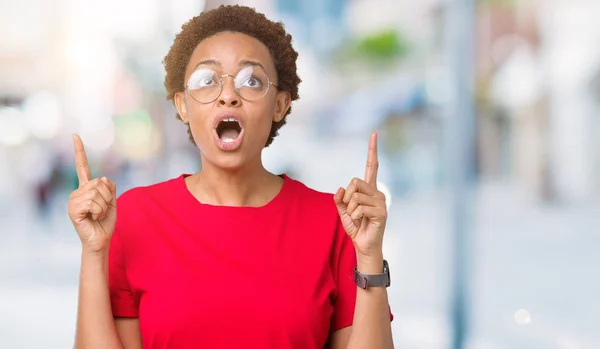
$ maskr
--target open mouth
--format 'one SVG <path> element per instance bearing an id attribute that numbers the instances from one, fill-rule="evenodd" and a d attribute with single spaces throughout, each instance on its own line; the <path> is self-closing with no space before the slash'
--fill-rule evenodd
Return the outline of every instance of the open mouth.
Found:
<path id="1" fill-rule="evenodd" d="M 237 139 L 241 132 L 241 127 L 239 123 L 236 119 L 232 118 L 228 118 L 220 121 L 217 127 L 216 131 L 218 136 L 223 142 L 227 143 L 232 142 Z"/>

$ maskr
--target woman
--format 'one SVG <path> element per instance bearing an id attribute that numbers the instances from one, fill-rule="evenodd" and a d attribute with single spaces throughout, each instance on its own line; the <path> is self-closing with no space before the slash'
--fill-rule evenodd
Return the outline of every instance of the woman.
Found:
<path id="1" fill-rule="evenodd" d="M 392 341 L 386 284 L 377 279 L 383 276 L 389 286 L 389 275 L 383 272 L 382 241 L 387 215 L 384 195 L 376 189 L 377 161 L 376 134 L 371 137 L 365 179 L 354 178 L 346 189 L 340 188 L 335 195 L 317 192 L 284 175 L 270 174 L 261 164 L 261 152 L 273 139 L 291 111 L 291 101 L 298 99 L 297 55 L 283 26 L 246 7 L 224 6 L 197 16 L 182 27 L 164 61 L 166 69 L 165 87 L 178 112 L 177 117 L 188 126 L 189 139 L 199 147 L 203 170 L 191 175 L 185 174 L 162 183 L 130 189 L 117 199 L 115 183 L 106 178 L 91 179 L 82 140 L 73 136 L 80 187 L 71 194 L 68 213 L 83 243 L 76 339 L 76 348 L 392 348 Z"/>

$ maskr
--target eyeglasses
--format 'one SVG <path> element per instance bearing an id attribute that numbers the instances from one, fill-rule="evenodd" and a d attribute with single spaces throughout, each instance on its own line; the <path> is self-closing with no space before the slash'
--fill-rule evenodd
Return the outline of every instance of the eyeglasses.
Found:
<path id="1" fill-rule="evenodd" d="M 185 87 L 186 90 L 193 99 L 199 103 L 206 104 L 213 102 L 219 97 L 223 89 L 223 77 L 230 77 L 234 79 L 235 90 L 240 97 L 247 101 L 256 101 L 262 99 L 267 93 L 271 85 L 278 89 L 278 87 L 270 81 L 265 71 L 260 66 L 247 66 L 242 69 L 234 76 L 229 74 L 219 75 L 214 70 L 207 68 L 201 68 L 196 70 L 191 74 Z"/>

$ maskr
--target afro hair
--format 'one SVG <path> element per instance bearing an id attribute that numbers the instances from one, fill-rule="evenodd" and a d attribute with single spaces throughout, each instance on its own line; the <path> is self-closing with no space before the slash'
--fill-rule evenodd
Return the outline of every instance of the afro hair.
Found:
<path id="1" fill-rule="evenodd" d="M 279 90 L 289 92 L 293 101 L 299 99 L 298 86 L 301 81 L 297 74 L 296 62 L 298 55 L 292 45 L 292 36 L 286 33 L 284 26 L 281 22 L 274 22 L 266 18 L 264 14 L 256 12 L 253 8 L 238 5 L 228 6 L 222 5 L 217 8 L 200 14 L 194 17 L 182 26 L 181 32 L 177 34 L 173 43 L 163 62 L 166 71 L 166 75 L 164 84 L 167 91 L 167 99 L 172 100 L 177 92 L 184 91 L 186 69 L 192 54 L 194 50 L 201 41 L 216 34 L 224 32 L 236 32 L 245 34 L 255 38 L 264 44 L 270 52 L 277 73 Z M 265 147 L 269 146 L 278 134 L 278 130 L 286 123 L 287 116 L 291 111 L 291 105 L 280 122 L 273 122 Z M 189 125 L 188 126 L 188 134 L 191 142 L 195 144 Z M 176 118 L 181 120 L 181 116 L 177 113 Z"/>

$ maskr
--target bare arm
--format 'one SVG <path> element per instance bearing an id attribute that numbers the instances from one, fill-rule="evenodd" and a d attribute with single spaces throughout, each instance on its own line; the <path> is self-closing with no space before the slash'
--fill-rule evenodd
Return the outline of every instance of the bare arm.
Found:
<path id="1" fill-rule="evenodd" d="M 79 292 L 79 302 L 77 318 L 77 327 L 75 348 L 141 349 L 142 345 L 138 318 L 116 318 L 113 322 L 113 317 L 110 302 L 107 273 L 107 253 L 103 252 L 100 254 L 83 252 L 82 257 Z"/>
<path id="2" fill-rule="evenodd" d="M 115 183 L 104 177 L 100 179 L 91 179 L 88 162 L 83 143 L 78 135 L 73 135 L 77 175 L 79 180 L 79 188 L 71 193 L 68 204 L 69 216 L 82 242 L 82 253 L 80 275 L 75 349 L 97 348 L 102 349 L 134 349 L 141 348 L 141 341 L 139 333 L 139 321 L 130 319 L 114 320 L 111 307 L 108 277 L 108 255 L 111 238 L 115 229 L 117 211 L 116 188 Z"/>
<path id="3" fill-rule="evenodd" d="M 91 252 L 84 250 L 82 254 L 79 289 L 79 293 L 75 349 L 92 348 L 115 349 L 123 349 L 125 348 L 121 342 L 113 318 L 110 301 L 108 281 L 108 251 Z"/>
<path id="4" fill-rule="evenodd" d="M 346 189 L 340 188 L 334 196 L 334 200 L 337 206 L 341 221 L 347 234 L 351 237 L 357 252 L 357 265 L 358 271 L 364 274 L 381 274 L 383 270 L 383 236 L 387 219 L 387 207 L 385 201 L 385 195 L 377 189 L 377 172 L 378 166 L 377 143 L 377 133 L 373 132 L 370 139 L 364 180 L 354 178 Z M 340 348 L 360 349 L 364 348 L 393 349 L 393 343 L 387 291 L 385 287 L 373 287 L 365 289 L 357 288 L 354 316 L 351 329 L 343 329 L 333 334 L 331 340 L 331 348 Z"/>
<path id="5" fill-rule="evenodd" d="M 387 293 L 386 287 L 375 287 L 366 289 L 357 288 L 355 311 L 353 321 L 353 325 L 339 330 L 333 333 L 330 339 L 329 349 L 378 348 L 393 348 L 391 325 Z M 360 271 L 369 274 L 377 274 L 382 273 L 383 258 L 381 258 L 381 263 L 376 262 L 358 261 L 358 267 Z M 374 266 L 379 264 L 379 268 Z"/>
<path id="6" fill-rule="evenodd" d="M 115 322 L 116 328 L 122 343 L 126 349 L 142 349 L 142 343 L 139 324 L 139 318 L 115 318 Z"/>

